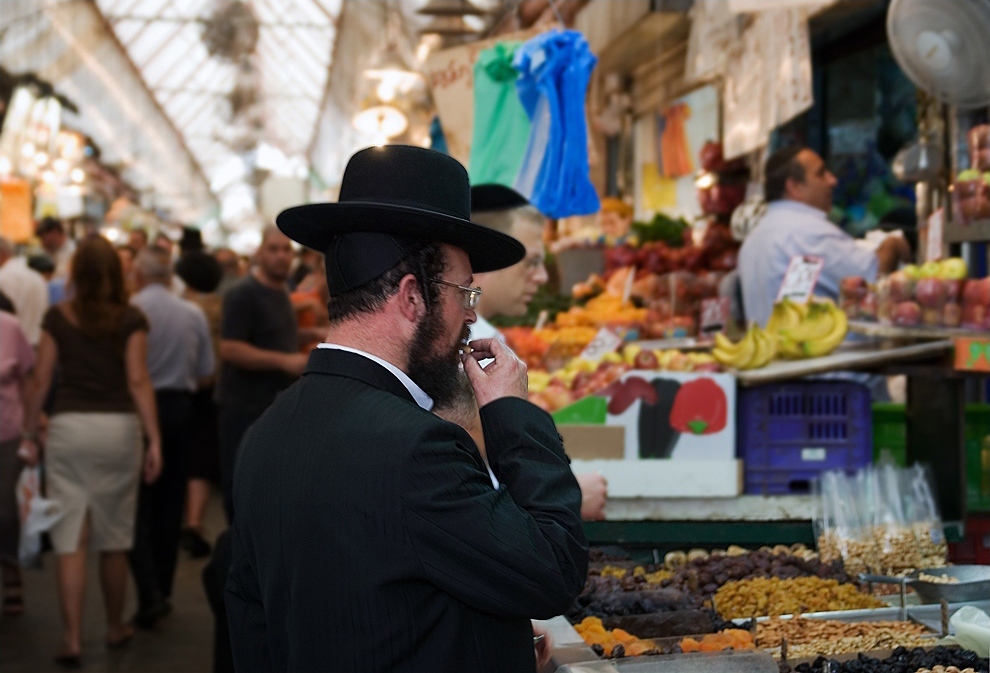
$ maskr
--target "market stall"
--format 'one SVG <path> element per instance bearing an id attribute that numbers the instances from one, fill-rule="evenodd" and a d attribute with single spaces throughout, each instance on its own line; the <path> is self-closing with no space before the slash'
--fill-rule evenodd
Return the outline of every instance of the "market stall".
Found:
<path id="1" fill-rule="evenodd" d="M 931 572 L 926 582 L 953 582 L 940 573 L 953 553 L 958 563 L 976 559 L 958 553 L 976 529 L 966 530 L 965 434 L 980 432 L 981 424 L 963 425 L 963 387 L 952 361 L 961 338 L 975 363 L 981 356 L 987 311 L 982 266 L 939 241 L 938 252 L 869 288 L 851 279 L 832 300 L 816 296 L 814 268 L 788 273 L 769 323 L 739 322 L 723 279 L 734 270 L 741 234 L 731 217 L 753 190 L 771 133 L 813 105 L 810 15 L 817 31 L 841 32 L 854 12 L 762 13 L 738 23 L 696 7 L 689 15 L 660 12 L 602 44 L 589 89 L 590 166 L 602 204 L 597 214 L 577 208 L 556 213 L 548 244 L 559 281 L 558 293 L 541 292 L 524 318 L 501 323 L 506 340 L 530 366 L 530 400 L 553 414 L 576 473 L 598 471 L 609 480 L 606 520 L 585 522 L 586 534 L 596 548 L 586 588 L 556 629 L 559 670 L 729 670 L 929 670 L 941 665 L 984 670 L 986 661 L 943 642 L 949 618 L 969 619 L 961 607 L 895 607 L 899 599 L 859 574 Z M 906 406 L 875 406 L 860 374 L 908 374 Z M 981 216 L 982 175 L 963 174 L 958 192 L 969 216 Z M 866 220 L 899 199 L 895 190 L 869 204 Z M 782 64 L 780 79 L 764 76 L 766 58 Z M 793 37 L 779 50 L 758 48 L 785 33 Z M 969 135 L 976 157 L 982 156 L 980 129 Z M 902 465 L 931 463 L 930 472 Z M 897 304 L 917 301 L 917 312 Z"/>

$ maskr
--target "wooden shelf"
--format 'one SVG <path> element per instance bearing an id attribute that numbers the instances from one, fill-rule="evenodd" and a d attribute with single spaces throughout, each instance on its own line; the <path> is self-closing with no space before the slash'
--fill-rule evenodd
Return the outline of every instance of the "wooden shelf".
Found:
<path id="1" fill-rule="evenodd" d="M 775 361 L 761 369 L 732 372 L 741 386 L 748 386 L 790 380 L 823 373 L 871 368 L 903 361 L 936 357 L 952 351 L 954 342 L 948 339 L 890 348 L 885 348 L 878 342 L 867 342 L 845 345 L 835 352 L 825 357 L 788 361 Z"/>
<path id="2" fill-rule="evenodd" d="M 888 339 L 937 340 L 950 339 L 958 337 L 986 337 L 990 335 L 984 331 L 959 328 L 930 327 L 926 326 L 904 327 L 883 324 L 869 321 L 851 320 L 849 324 L 849 331 L 877 338 Z"/>

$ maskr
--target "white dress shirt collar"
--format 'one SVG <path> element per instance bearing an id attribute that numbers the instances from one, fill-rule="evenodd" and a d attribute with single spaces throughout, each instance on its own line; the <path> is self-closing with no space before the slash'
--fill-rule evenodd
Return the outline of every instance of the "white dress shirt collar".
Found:
<path id="1" fill-rule="evenodd" d="M 772 210 L 789 210 L 827 220 L 828 214 L 820 209 L 802 202 L 788 199 L 778 200 L 768 203 L 768 213 Z"/>
<path id="2" fill-rule="evenodd" d="M 320 343 L 316 348 L 339 350 L 363 356 L 377 363 L 393 374 L 405 387 L 418 405 L 426 411 L 431 411 L 435 402 L 404 372 L 392 364 L 374 355 L 360 350 L 331 343 Z"/>

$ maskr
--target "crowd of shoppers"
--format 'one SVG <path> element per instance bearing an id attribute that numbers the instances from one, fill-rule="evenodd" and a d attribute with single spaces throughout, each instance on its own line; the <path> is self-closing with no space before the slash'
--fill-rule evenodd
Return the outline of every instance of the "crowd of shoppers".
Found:
<path id="1" fill-rule="evenodd" d="M 119 247 L 97 234 L 73 240 L 65 223 L 49 217 L 37 223 L 35 247 L 20 246 L 0 237 L 0 471 L 0 559 L 3 617 L 15 617 L 31 607 L 24 593 L 19 561 L 20 515 L 14 490 L 24 467 L 43 465 L 46 497 L 59 502 L 63 515 L 47 533 L 56 558 L 57 593 L 64 627 L 55 661 L 66 668 L 80 667 L 88 551 L 98 552 L 106 622 L 105 643 L 108 648 L 124 647 L 138 628 L 151 628 L 172 609 L 169 601 L 180 548 L 199 558 L 210 554 L 213 532 L 203 529 L 204 513 L 213 488 L 221 484 L 227 503 L 237 445 L 246 429 L 301 372 L 307 357 L 302 349 L 320 340 L 325 324 L 326 282 L 321 259 L 297 258 L 288 239 L 276 229 L 265 231 L 257 253 L 247 260 L 226 249 L 207 251 L 197 230 L 187 229 L 177 246 L 168 236 L 134 228 Z M 135 580 L 138 610 L 132 617 L 123 615 L 129 575 Z"/>

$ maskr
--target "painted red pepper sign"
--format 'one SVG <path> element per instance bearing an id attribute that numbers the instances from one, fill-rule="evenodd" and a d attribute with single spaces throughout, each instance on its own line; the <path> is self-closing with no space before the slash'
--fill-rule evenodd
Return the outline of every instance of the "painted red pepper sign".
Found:
<path id="1" fill-rule="evenodd" d="M 724 391 L 715 381 L 709 378 L 700 378 L 696 380 L 684 383 L 677 392 L 670 415 L 670 426 L 684 434 L 703 435 L 713 434 L 723 430 L 727 423 L 727 401 Z"/>

